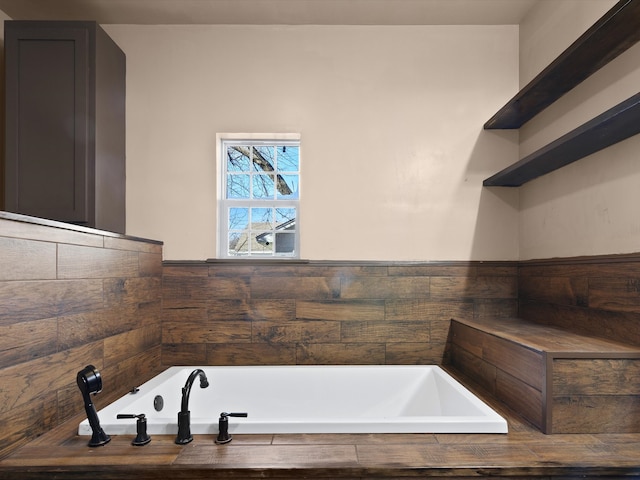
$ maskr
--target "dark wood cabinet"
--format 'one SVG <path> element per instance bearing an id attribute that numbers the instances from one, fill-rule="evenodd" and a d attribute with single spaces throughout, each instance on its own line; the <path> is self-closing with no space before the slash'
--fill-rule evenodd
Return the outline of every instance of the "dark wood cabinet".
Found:
<path id="1" fill-rule="evenodd" d="M 126 60 L 123 52 L 96 22 L 74 21 L 5 21 L 6 98 L 5 207 L 7 211 L 67 222 L 125 234 L 125 90 Z"/>

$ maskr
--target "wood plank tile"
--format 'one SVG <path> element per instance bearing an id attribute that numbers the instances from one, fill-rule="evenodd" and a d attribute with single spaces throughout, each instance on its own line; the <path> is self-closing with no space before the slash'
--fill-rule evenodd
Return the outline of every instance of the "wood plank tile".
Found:
<path id="1" fill-rule="evenodd" d="M 271 445 L 273 442 L 274 435 L 270 434 L 234 434 L 232 437 L 233 444 L 236 446 L 253 445 Z M 198 445 L 207 444 L 213 444 L 217 435 L 194 435 L 194 444 L 196 441 Z"/>
<path id="2" fill-rule="evenodd" d="M 95 311 L 57 317 L 57 323 L 55 331 L 57 334 L 57 340 L 60 350 L 69 349 L 74 347 L 104 339 L 106 335 L 105 323 L 104 318 L 106 316 L 103 311 Z"/>
<path id="3" fill-rule="evenodd" d="M 484 331 L 467 325 L 457 320 L 453 320 L 450 325 L 450 338 L 452 343 L 469 352 L 479 359 L 483 359 L 489 333 Z"/>
<path id="4" fill-rule="evenodd" d="M 62 388 L 67 385 L 75 383 L 78 370 L 91 362 L 99 369 L 102 367 L 103 349 L 100 342 L 81 346 L 72 350 L 68 350 L 6 368 L 0 369 L 0 384 L 7 387 L 0 390 L 0 413 L 4 413 L 29 402 L 43 393 Z"/>
<path id="5" fill-rule="evenodd" d="M 640 359 L 553 359 L 553 393 L 558 396 L 577 395 L 632 395 L 640 393 Z"/>
<path id="6" fill-rule="evenodd" d="M 468 277 L 431 277 L 431 298 L 435 300 L 453 299 L 457 300 L 464 299 L 487 298 L 517 298 L 517 281 L 515 277 L 490 277 L 485 276 L 476 278 Z"/>
<path id="7" fill-rule="evenodd" d="M 257 266 L 251 263 L 243 262 L 236 263 L 235 261 L 231 263 L 224 263 L 204 264 L 207 269 L 207 275 L 212 277 L 216 276 L 223 277 L 243 277 L 248 278 L 262 271 L 262 266 Z M 200 269 L 198 269 L 198 274 L 200 274 Z"/>
<path id="8" fill-rule="evenodd" d="M 156 276 L 161 277 L 163 272 L 162 261 L 162 253 L 140 253 L 138 257 L 139 259 L 139 276 Z"/>
<path id="9" fill-rule="evenodd" d="M 134 277 L 138 275 L 138 253 L 128 251 L 60 244 L 58 248 L 58 278 L 63 279 L 92 278 L 127 277 Z"/>
<path id="10" fill-rule="evenodd" d="M 295 316 L 300 319 L 319 320 L 383 320 L 385 317 L 385 304 L 383 300 L 339 300 L 317 301 L 310 301 L 300 300 L 295 302 Z"/>
<path id="11" fill-rule="evenodd" d="M 442 445 L 460 444 L 467 445 L 479 444 L 492 445 L 518 445 L 527 446 L 536 441 L 545 442 L 556 442 L 556 436 L 550 437 L 538 432 L 538 435 L 534 434 L 529 431 L 524 432 L 512 431 L 507 434 L 484 434 L 480 433 L 468 434 L 453 434 L 439 433 L 434 435 L 438 443 Z M 584 440 L 571 435 L 569 439 L 564 436 L 560 435 L 557 441 L 558 446 L 564 443 L 572 444 L 581 441 L 597 444 L 602 443 L 593 436 L 586 435 Z M 561 440 L 565 437 L 564 442 Z"/>
<path id="12" fill-rule="evenodd" d="M 297 445 L 301 444 L 320 445 L 324 444 L 333 445 L 365 445 L 369 444 L 382 445 L 398 444 L 431 445 L 437 443 L 436 437 L 432 434 L 348 434 L 282 434 L 274 435 L 272 443 L 275 445 L 281 445 L 290 444 Z"/>
<path id="13" fill-rule="evenodd" d="M 256 299 L 282 299 L 293 298 L 299 300 L 316 300 L 323 299 L 338 298 L 340 291 L 340 278 L 312 277 L 300 277 L 296 278 L 284 277 L 275 282 L 265 277 L 256 276 L 251 278 L 250 282 L 251 298 Z"/>
<path id="14" fill-rule="evenodd" d="M 242 278 L 224 278 L 208 277 L 206 284 L 206 291 L 204 293 L 208 299 L 227 299 L 248 300 L 250 293 L 248 283 L 246 279 Z"/>
<path id="15" fill-rule="evenodd" d="M 390 298 L 385 300 L 386 311 L 385 316 L 385 320 L 444 320 L 448 321 L 451 318 L 471 318 L 473 315 L 473 303 L 468 301 L 448 301 L 446 302 L 422 298 L 402 299 Z"/>
<path id="16" fill-rule="evenodd" d="M 552 259 L 546 262 L 520 262 L 518 271 L 520 276 L 558 276 L 611 278 L 632 277 L 640 277 L 640 265 L 637 255 L 633 254 L 629 256 L 621 255 L 586 257 L 582 258 Z"/>
<path id="17" fill-rule="evenodd" d="M 166 343 L 171 343 L 175 344 L 182 343 L 192 344 L 203 343 L 225 343 L 229 342 L 238 343 L 247 343 L 251 342 L 252 336 L 252 326 L 251 322 L 246 320 L 240 321 L 227 320 L 219 321 L 209 321 L 208 318 L 184 318 L 178 321 L 171 321 L 167 320 L 163 321 L 162 330 L 162 341 Z"/>
<path id="18" fill-rule="evenodd" d="M 613 446 L 620 444 L 631 444 L 631 445 L 640 443 L 640 433 L 608 433 L 606 434 L 588 435 L 584 434 L 564 435 L 557 435 L 553 437 L 568 438 L 577 438 L 582 439 L 585 437 L 590 436 L 594 437 L 598 441 Z"/>
<path id="19" fill-rule="evenodd" d="M 132 304 L 124 304 L 112 306 L 101 311 L 97 316 L 97 320 L 101 325 L 104 337 L 113 336 L 134 329 L 157 324 L 160 317 L 160 307 L 159 302 L 150 302 L 152 303 Z M 91 332 L 99 330 L 99 326 L 92 326 L 87 329 Z M 77 339 L 82 338 L 82 333 L 78 331 L 72 338 Z M 86 316 L 87 320 L 92 321 L 92 317 Z"/>
<path id="20" fill-rule="evenodd" d="M 366 264 L 356 264 L 348 262 L 289 263 L 285 264 L 271 262 L 259 264 L 248 265 L 244 261 L 245 265 L 231 264 L 217 264 L 211 265 L 210 276 L 240 276 L 279 277 L 323 277 L 331 279 L 336 278 L 387 276 L 387 265 Z M 269 281 L 264 277 L 262 281 Z"/>
<path id="21" fill-rule="evenodd" d="M 74 430 L 64 426 L 62 433 L 50 432 L 0 462 L 0 478 L 13 479 L 17 473 L 41 471 L 43 475 L 28 478 L 48 478 L 54 472 L 61 476 L 73 471 L 80 477 L 89 474 L 93 478 L 191 478 L 374 478 L 389 479 L 429 477 L 468 478 L 480 476 L 524 479 L 578 476 L 613 478 L 633 476 L 640 461 L 640 434 L 548 435 L 520 427 L 524 423 L 516 417 L 510 417 L 510 434 L 480 434 L 466 435 L 456 434 L 302 435 L 235 436 L 232 445 L 215 446 L 211 435 L 196 435 L 193 443 L 183 447 L 175 445 L 171 435 L 152 436 L 152 441 L 144 450 L 129 446 L 130 436 L 114 436 L 107 447 L 92 450 L 86 446 L 86 438 L 76 436 Z M 309 455 L 308 450 L 314 450 L 317 454 Z"/>
<path id="22" fill-rule="evenodd" d="M 249 344 L 208 344 L 206 364 L 209 365 L 296 365 L 296 347 L 293 345 L 272 345 L 265 343 L 253 343 Z"/>
<path id="23" fill-rule="evenodd" d="M 198 275 L 196 270 L 193 276 L 179 275 L 173 276 L 168 274 L 167 268 L 163 268 L 162 295 L 164 309 L 191 308 L 206 307 L 208 298 L 207 294 L 208 276 Z"/>
<path id="24" fill-rule="evenodd" d="M 31 400 L 3 413 L 0 418 L 2 427 L 0 430 L 0 458 L 1 458 L 43 432 L 45 428 L 44 407 L 44 400 L 41 398 Z"/>
<path id="25" fill-rule="evenodd" d="M 57 349 L 58 331 L 56 318 L 17 323 L 8 325 L 0 325 L 0 365 L 5 367 L 28 361 L 55 353 Z"/>
<path id="26" fill-rule="evenodd" d="M 544 277 L 524 276 L 519 279 L 518 290 L 519 288 L 519 298 L 528 300 L 533 299 L 537 301 L 565 305 L 587 306 L 589 293 L 588 280 L 586 277 Z"/>
<path id="27" fill-rule="evenodd" d="M 543 400 L 542 393 L 524 382 L 506 373 L 499 369 L 496 369 L 496 397 L 500 399 L 525 418 L 542 430 L 544 426 L 543 405 Z"/>
<path id="28" fill-rule="evenodd" d="M 359 343 L 383 343 L 387 342 L 396 343 L 409 342 L 407 343 L 420 342 L 428 342 L 431 340 L 430 333 L 431 321 L 345 321 L 341 323 L 341 333 L 340 337 L 342 342 Z"/>
<path id="29" fill-rule="evenodd" d="M 509 261 L 498 261 L 494 262 L 480 262 L 477 266 L 478 274 L 476 275 L 480 277 L 487 276 L 505 276 L 516 277 L 518 274 L 519 262 Z"/>
<path id="30" fill-rule="evenodd" d="M 529 465 L 537 463 L 537 457 L 525 446 L 521 444 L 487 444 L 483 445 L 475 444 L 438 444 L 429 446 L 415 445 L 357 445 L 358 456 L 361 466 L 370 467 L 392 465 L 397 469 L 435 467 L 476 468 L 515 466 L 525 464 Z"/>
<path id="31" fill-rule="evenodd" d="M 146 327 L 136 329 L 106 338 L 104 341 L 105 352 L 109 353 L 105 358 L 105 366 L 110 366 L 161 344 L 161 329 L 159 325 L 153 325 Z"/>
<path id="32" fill-rule="evenodd" d="M 58 446 L 41 447 L 23 448 L 19 456 L 8 459 L 3 462 L 5 467 L 34 467 L 42 464 L 42 457 L 55 458 L 56 470 L 63 470 L 67 467 L 87 467 L 96 474 L 90 477 L 94 478 L 100 474 L 101 467 L 108 467 L 112 468 L 111 477 L 113 479 L 113 471 L 117 471 L 119 465 L 140 466 L 144 465 L 151 466 L 161 464 L 168 465 L 176 458 L 181 446 L 166 443 L 148 448 L 144 455 L 131 455 L 132 447 L 128 438 L 112 436 L 111 442 L 103 447 L 91 448 L 86 447 L 86 441 L 76 448 L 72 448 L 68 445 Z M 119 476 L 115 478 L 124 478 Z"/>
<path id="33" fill-rule="evenodd" d="M 429 364 L 440 365 L 443 363 L 443 359 L 445 352 L 446 344 L 436 343 L 431 342 L 427 343 L 393 343 L 387 342 L 385 346 L 385 364 L 401 365 L 431 365 Z"/>
<path id="34" fill-rule="evenodd" d="M 486 335 L 483 344 L 483 359 L 509 374 L 522 381 L 539 391 L 543 389 L 544 370 L 545 366 L 543 356 L 538 352 L 509 341 L 489 335 Z"/>
<path id="35" fill-rule="evenodd" d="M 581 307 L 543 303 L 535 301 L 521 300 L 519 303 L 519 317 L 536 323 L 548 325 L 566 329 L 579 334 L 594 335 L 603 333 L 603 324 L 597 324 L 589 321 L 589 310 Z"/>
<path id="36" fill-rule="evenodd" d="M 477 276 L 477 265 L 472 263 L 460 265 L 445 264 L 431 264 L 427 263 L 416 265 L 390 265 L 388 268 L 389 276 L 428 276 L 467 277 L 473 277 Z"/>
<path id="37" fill-rule="evenodd" d="M 172 344 L 163 342 L 162 347 L 162 363 L 164 366 L 185 365 L 206 365 L 210 363 L 207 360 L 207 344 L 187 344 L 183 343 L 177 344 Z"/>
<path id="38" fill-rule="evenodd" d="M 438 320 L 433 320 L 429 321 L 430 341 L 432 343 L 447 343 L 449 339 L 449 335 L 451 320 L 445 317 L 445 318 Z"/>
<path id="39" fill-rule="evenodd" d="M 246 279 L 206 277 L 195 275 L 193 276 L 163 276 L 162 296 L 164 308 L 182 308 L 205 307 L 214 299 L 218 300 L 222 299 L 233 300 L 249 300 L 249 289 Z"/>
<path id="40" fill-rule="evenodd" d="M 635 277 L 603 278 L 598 277 L 589 279 L 589 308 L 623 312 L 640 312 L 640 278 Z"/>
<path id="41" fill-rule="evenodd" d="M 517 467 L 523 465 L 538 465 L 538 458 L 526 445 L 516 444 L 457 444 L 455 445 L 439 445 L 432 449 L 427 449 L 426 458 L 427 465 L 437 466 L 454 465 L 458 467 L 484 467 L 489 468 L 498 466 L 503 467 Z"/>
<path id="42" fill-rule="evenodd" d="M 613 352 L 633 354 L 637 352 L 637 347 L 623 344 L 605 339 L 577 334 L 569 331 L 516 318 L 510 319 L 494 318 L 492 319 L 475 319 L 471 322 L 467 319 L 461 319 L 456 321 L 492 334 L 496 336 L 541 352 L 545 351 L 557 354 L 566 353 L 591 353 L 596 354 L 606 352 Z"/>
<path id="43" fill-rule="evenodd" d="M 210 267 L 207 263 L 199 263 L 183 265 L 184 264 L 176 265 L 170 263 L 164 262 L 162 270 L 163 272 L 163 276 L 172 277 L 209 277 Z"/>
<path id="44" fill-rule="evenodd" d="M 497 367 L 487 362 L 471 352 L 459 347 L 454 344 L 451 349 L 450 354 L 450 361 L 457 371 L 461 371 L 467 378 L 473 378 L 475 382 L 482 386 L 487 392 L 495 397 L 496 391 Z"/>
<path id="45" fill-rule="evenodd" d="M 475 299 L 473 302 L 473 318 L 510 318 L 518 316 L 518 301 L 515 299 Z M 452 315 L 453 318 L 459 318 L 462 316 Z"/>
<path id="46" fill-rule="evenodd" d="M 103 247 L 103 235 L 80 232 L 62 228 L 53 228 L 49 226 L 40 225 L 32 223 L 15 221 L 6 219 L 0 219 L 0 235 L 11 238 L 32 240 L 57 243 L 63 243 L 99 247 Z"/>
<path id="47" fill-rule="evenodd" d="M 116 362 L 110 359 L 110 352 L 105 351 L 105 365 L 101 370 L 101 374 L 103 378 L 103 392 L 94 398 L 97 405 L 104 406 L 129 392 L 134 387 L 140 385 L 165 369 L 161 364 L 161 347 L 158 345 Z"/>
<path id="48" fill-rule="evenodd" d="M 579 443 L 563 445 L 561 449 L 553 442 L 541 444 L 533 444 L 529 447 L 539 458 L 541 462 L 550 463 L 562 463 L 575 466 L 586 467 L 592 467 L 604 465 L 627 466 L 637 468 L 638 462 L 638 450 L 640 443 L 636 442 L 630 442 L 623 446 L 616 446 L 605 444 L 585 444 Z M 567 463 L 567 458 L 573 459 Z"/>
<path id="49" fill-rule="evenodd" d="M 176 465 L 190 465 L 196 461 L 222 467 L 245 468 L 272 468 L 285 467 L 289 469 L 294 469 L 314 467 L 330 468 L 341 467 L 356 467 L 358 463 L 355 445 L 271 445 L 267 446 L 259 445 L 238 446 L 231 444 L 226 446 L 199 446 L 181 451 L 174 463 Z"/>
<path id="50" fill-rule="evenodd" d="M 135 306 L 135 314 L 129 317 L 129 321 L 131 325 L 140 326 L 146 326 L 154 324 L 159 324 L 162 316 L 162 307 L 160 298 L 150 301 L 144 301 Z M 131 307 L 128 305 L 123 305 L 120 309 L 127 311 Z"/>
<path id="51" fill-rule="evenodd" d="M 103 279 L 105 296 L 105 308 L 111 308 L 115 306 L 130 305 L 137 305 L 141 303 L 148 302 L 159 301 L 162 295 L 161 284 L 161 279 L 158 277 L 144 277 L 140 278 L 132 277 L 129 278 L 123 277 Z"/>
<path id="52" fill-rule="evenodd" d="M 201 307 L 199 308 L 195 307 L 193 308 L 164 308 L 162 311 L 162 317 L 163 327 L 165 323 L 168 325 L 174 323 L 179 323 L 183 321 L 187 322 L 200 323 L 204 325 L 209 321 L 206 308 Z"/>
<path id="53" fill-rule="evenodd" d="M 251 318 L 251 313 L 252 307 L 248 299 L 209 299 L 205 304 L 207 319 L 212 322 L 219 321 L 249 321 Z"/>
<path id="54" fill-rule="evenodd" d="M 430 277 L 402 277 L 364 278 L 351 278 L 343 280 L 341 286 L 340 297 L 346 299 L 381 299 L 404 298 L 429 298 L 430 290 Z"/>
<path id="55" fill-rule="evenodd" d="M 618 433 L 622 432 L 635 433 L 640 433 L 640 397 L 636 395 L 605 395 L 583 396 L 554 396 L 552 401 L 553 415 L 552 423 L 553 433 Z"/>
<path id="56" fill-rule="evenodd" d="M 318 344 L 298 345 L 296 351 L 297 363 L 302 365 L 307 364 L 317 364 L 336 365 L 347 364 L 351 365 L 356 364 L 384 364 L 385 358 L 385 345 L 373 343 L 342 343 L 338 344 Z"/>
<path id="57" fill-rule="evenodd" d="M 247 317 L 252 320 L 257 321 L 287 321 L 296 319 L 296 314 L 297 302 L 293 299 L 280 299 L 276 300 L 262 299 L 251 300 L 249 303 Z M 210 317 L 212 317 L 210 309 Z M 215 318 L 219 318 L 218 314 Z"/>
<path id="58" fill-rule="evenodd" d="M 162 254 L 162 244 L 156 243 L 158 242 L 138 240 L 130 238 L 116 237 L 105 236 L 104 241 L 104 248 L 119 250 L 126 250 L 150 254 Z"/>
<path id="59" fill-rule="evenodd" d="M 101 279 L 93 280 L 80 280 L 60 281 L 62 280 L 24 282 L 20 281 L 10 282 L 0 282 L 0 303 L 3 307 L 0 311 L 0 325 L 6 325 L 18 322 L 43 319 L 62 315 L 93 311 L 103 309 L 103 289 Z"/>
<path id="60" fill-rule="evenodd" d="M 76 385 L 69 385 L 55 391 L 55 402 L 49 404 L 49 408 L 54 407 L 56 410 L 56 422 L 53 426 L 66 421 L 82 413 L 82 419 L 86 418 L 83 399 L 80 391 Z M 98 410 L 107 404 L 106 402 L 109 397 L 102 391 L 100 395 L 93 398 L 94 404 Z M 101 375 L 104 374 L 104 370 L 101 370 Z M 78 367 L 79 371 L 82 367 Z"/>
<path id="61" fill-rule="evenodd" d="M 313 277 L 319 277 L 319 276 L 331 278 L 339 277 L 343 278 L 364 277 L 385 277 L 388 273 L 388 266 L 384 264 L 380 265 L 363 263 L 364 264 L 355 264 L 348 262 L 336 262 L 336 264 L 326 265 L 321 263 L 315 264 L 302 265 L 300 268 L 296 269 L 296 274 L 299 275 Z"/>
<path id="62" fill-rule="evenodd" d="M 626 343 L 633 345 L 640 346 L 640 329 L 636 327 L 640 324 L 640 312 L 621 312 L 603 311 L 595 309 L 589 309 L 586 320 L 584 322 L 587 326 L 585 333 L 593 335 L 596 331 L 599 336 L 616 341 Z"/>
<path id="63" fill-rule="evenodd" d="M 56 279 L 56 245 L 55 243 L 17 239 L 0 236 L 0 265 L 2 265 L 2 269 L 0 269 L 0 281 L 21 280 L 35 280 Z"/>
<path id="64" fill-rule="evenodd" d="M 251 325 L 251 336 L 254 343 L 264 342 L 271 344 L 278 344 L 282 343 L 287 344 L 302 342 L 327 343 L 334 343 L 340 341 L 340 337 L 341 327 L 340 322 L 313 320 L 296 320 L 292 321 L 254 321 Z"/>
<path id="65" fill-rule="evenodd" d="M 384 277 L 388 275 L 388 265 L 383 264 L 379 265 L 374 262 L 371 264 L 351 264 L 338 262 L 338 265 L 332 265 L 328 266 L 322 265 L 310 265 L 301 269 L 301 273 L 307 276 L 341 277 L 343 278 L 366 277 Z"/>

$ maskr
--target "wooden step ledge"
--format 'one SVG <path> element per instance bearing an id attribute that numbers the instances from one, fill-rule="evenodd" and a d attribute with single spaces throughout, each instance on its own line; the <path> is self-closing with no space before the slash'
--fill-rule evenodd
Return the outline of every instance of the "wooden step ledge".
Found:
<path id="1" fill-rule="evenodd" d="M 603 433 L 640 433 L 640 347 L 578 334 L 559 328 L 515 318 L 491 318 L 476 320 L 452 320 L 451 327 L 449 360 L 454 369 L 469 378 L 496 399 L 508 406 L 546 434 Z"/>
<path id="2" fill-rule="evenodd" d="M 470 320 L 458 319 L 452 320 L 516 343 L 535 351 L 549 354 L 556 357 L 560 356 L 573 355 L 587 356 L 593 358 L 613 358 L 620 356 L 625 358 L 634 357 L 640 358 L 640 348 L 606 339 L 578 334 L 561 328 L 516 318 L 487 318 Z"/>

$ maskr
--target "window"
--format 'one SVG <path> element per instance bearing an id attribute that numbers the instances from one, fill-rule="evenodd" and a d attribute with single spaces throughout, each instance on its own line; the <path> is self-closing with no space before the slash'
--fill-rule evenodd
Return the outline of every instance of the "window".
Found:
<path id="1" fill-rule="evenodd" d="M 298 215 L 299 211 L 300 149 L 299 141 L 287 140 L 261 141 L 251 140 L 227 140 L 221 142 L 222 193 L 219 212 L 220 252 L 221 258 L 249 257 L 254 258 L 299 258 L 299 230 Z"/>

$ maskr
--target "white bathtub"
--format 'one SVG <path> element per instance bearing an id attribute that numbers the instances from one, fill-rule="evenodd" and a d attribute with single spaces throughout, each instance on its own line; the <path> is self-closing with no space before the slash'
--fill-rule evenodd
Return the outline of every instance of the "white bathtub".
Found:
<path id="1" fill-rule="evenodd" d="M 438 366 L 268 366 L 206 367 L 172 367 L 139 387 L 139 392 L 128 394 L 98 412 L 102 428 L 108 435 L 135 434 L 135 419 L 116 419 L 117 414 L 146 414 L 148 434 L 177 434 L 177 414 L 181 405 L 181 391 L 190 373 L 196 368 L 203 368 L 208 378 L 210 386 L 202 390 L 197 378 L 190 392 L 191 434 L 217 434 L 220 412 L 247 412 L 248 418 L 229 418 L 229 434 L 328 433 L 507 433 L 507 422 L 500 416 Z M 86 419 L 78 428 L 79 435 L 91 435 L 91 429 Z M 162 398 L 163 408 L 157 412 L 158 397 Z"/>

